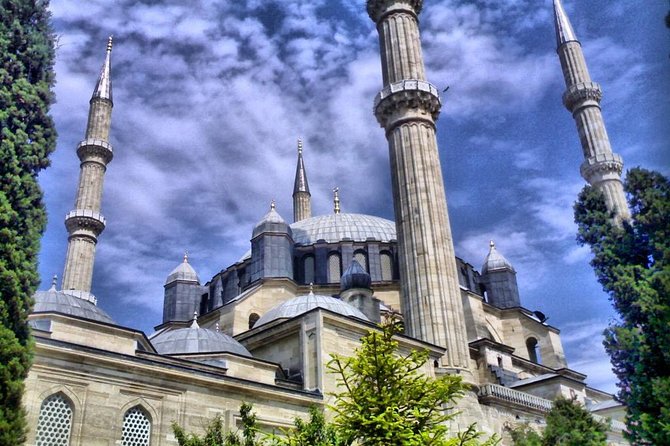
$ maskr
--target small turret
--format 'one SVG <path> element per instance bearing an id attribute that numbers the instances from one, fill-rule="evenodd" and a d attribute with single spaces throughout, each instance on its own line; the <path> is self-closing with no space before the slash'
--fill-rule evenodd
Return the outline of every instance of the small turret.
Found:
<path id="1" fill-rule="evenodd" d="M 381 322 L 380 311 L 380 301 L 373 296 L 373 291 L 371 288 L 371 277 L 356 260 L 352 260 L 350 266 L 346 269 L 341 278 L 340 285 L 341 292 L 340 296 L 342 300 L 356 308 L 364 314 L 372 322 Z"/>
<path id="2" fill-rule="evenodd" d="M 264 278 L 275 277 L 281 277 L 293 279 L 293 264 L 292 255 L 293 241 L 291 228 L 277 212 L 275 202 L 272 201 L 269 212 L 259 221 L 254 228 L 251 241 L 252 249 L 250 270 L 251 282 Z"/>
<path id="3" fill-rule="evenodd" d="M 295 222 L 307 219 L 311 217 L 311 195 L 309 189 L 306 172 L 303 159 L 303 144 L 301 139 L 298 139 L 298 157 L 296 171 L 293 194 L 294 222 Z"/>
<path id="4" fill-rule="evenodd" d="M 164 287 L 164 300 L 163 323 L 178 321 L 187 321 L 191 319 L 193 314 L 199 310 L 200 306 L 201 295 L 203 291 L 198 275 L 188 261 L 188 254 L 184 254 L 183 262 L 171 271 L 166 280 Z"/>
<path id="5" fill-rule="evenodd" d="M 494 306 L 504 309 L 517 307 L 521 306 L 516 278 L 516 272 L 511 263 L 498 252 L 493 241 L 490 241 L 490 249 L 481 270 L 481 279 L 487 294 L 487 302 Z"/>

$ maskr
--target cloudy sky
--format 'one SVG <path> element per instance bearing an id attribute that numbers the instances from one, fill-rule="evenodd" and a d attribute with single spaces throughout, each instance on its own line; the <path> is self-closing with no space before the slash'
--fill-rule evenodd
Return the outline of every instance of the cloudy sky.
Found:
<path id="1" fill-rule="evenodd" d="M 103 60 L 107 35 L 115 35 L 113 58 L 114 109 L 111 141 L 116 155 L 106 174 L 103 209 L 108 225 L 98 244 L 93 290 L 101 306 L 120 324 L 150 332 L 161 320 L 164 279 L 188 249 L 193 266 L 205 281 L 247 251 L 252 228 L 274 198 L 279 212 L 289 220 L 297 138 L 302 136 L 315 215 L 332 212 L 331 188 L 339 186 L 343 210 L 393 218 L 387 143 L 372 113 L 372 99 L 382 85 L 377 33 L 360 0 L 201 0 L 183 1 L 91 0 L 52 0 L 51 8 L 58 37 L 56 103 L 52 110 L 59 134 L 58 150 L 52 155 L 52 166 L 41 174 L 49 220 L 40 258 L 42 288 L 48 288 L 52 274 L 62 275 L 67 236 L 62 219 L 73 206 L 79 171 L 75 148 L 84 135 L 90 95 Z M 549 315 L 549 323 L 561 329 L 570 367 L 588 374 L 590 384 L 613 392 L 615 383 L 599 335 L 614 315 L 588 264 L 589 252 L 577 245 L 571 207 L 583 183 L 578 171 L 582 156 L 573 120 L 560 103 L 564 85 L 556 53 L 551 0 L 426 0 L 420 23 L 429 79 L 441 90 L 449 86 L 437 129 L 457 255 L 479 268 L 492 240 L 517 269 L 523 305 Z M 669 4 L 664 0 L 565 0 L 565 5 L 584 48 L 592 77 L 604 87 L 603 112 L 613 147 L 630 167 L 639 165 L 669 174 L 670 33 L 662 23 Z"/>

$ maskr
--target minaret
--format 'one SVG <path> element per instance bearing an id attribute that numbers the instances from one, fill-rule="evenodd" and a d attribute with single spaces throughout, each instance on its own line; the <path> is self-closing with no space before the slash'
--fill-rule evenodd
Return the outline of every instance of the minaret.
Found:
<path id="1" fill-rule="evenodd" d="M 422 7 L 422 0 L 367 0 L 368 15 L 376 23 L 379 36 L 384 87 L 375 99 L 374 108 L 377 119 L 385 130 L 389 146 L 395 215 L 398 239 L 402 308 L 406 331 L 410 336 L 448 348 L 441 365 L 456 369 L 469 369 L 469 355 L 465 323 L 443 181 L 437 145 L 435 124 L 441 105 L 436 87 L 426 81 L 417 17 Z"/>
<path id="2" fill-rule="evenodd" d="M 611 147 L 601 112 L 600 104 L 602 93 L 600 85 L 592 81 L 586 64 L 580 42 L 578 41 L 560 0 L 554 0 L 554 10 L 557 41 L 557 49 L 567 89 L 563 95 L 563 103 L 572 114 L 575 120 L 585 160 L 580 168 L 581 174 L 586 181 L 603 192 L 608 208 L 616 214 L 617 220 L 628 219 L 630 215 L 621 180 L 623 165 L 622 158 L 617 154 L 613 153 Z"/>
<path id="3" fill-rule="evenodd" d="M 302 154 L 303 150 L 303 144 L 301 139 L 298 139 L 298 157 L 296 171 L 293 194 L 293 200 L 294 222 L 300 221 L 311 217 L 311 196 L 308 183 Z"/>
<path id="4" fill-rule="evenodd" d="M 112 146 L 108 143 L 113 102 L 112 101 L 111 66 L 112 36 L 110 37 L 107 46 L 106 57 L 91 100 L 85 139 L 77 146 L 77 154 L 81 162 L 79 183 L 74 209 L 67 214 L 65 224 L 69 234 L 67 252 L 62 287 L 64 291 L 95 302 L 95 298 L 90 294 L 96 245 L 98 237 L 105 227 L 105 218 L 100 214 L 104 175 L 108 164 L 113 158 Z"/>

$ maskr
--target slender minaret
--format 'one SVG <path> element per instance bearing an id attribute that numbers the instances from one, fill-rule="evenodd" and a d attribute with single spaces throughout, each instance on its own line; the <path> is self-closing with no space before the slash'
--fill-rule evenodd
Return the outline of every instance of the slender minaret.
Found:
<path id="1" fill-rule="evenodd" d="M 621 180 L 623 165 L 622 158 L 617 154 L 613 153 L 611 147 L 601 112 L 600 104 L 602 93 L 600 85 L 592 81 L 586 64 L 580 42 L 578 41 L 560 0 L 554 0 L 554 10 L 557 41 L 557 49 L 567 89 L 563 96 L 563 103 L 572 114 L 575 120 L 585 160 L 580 168 L 581 174 L 586 181 L 603 192 L 608 208 L 615 213 L 617 221 L 630 217 Z"/>
<path id="2" fill-rule="evenodd" d="M 298 139 L 298 157 L 296 171 L 293 194 L 294 222 L 300 221 L 311 217 L 311 196 L 308 183 L 302 154 L 303 150 L 303 144 L 301 139 Z"/>
<path id="3" fill-rule="evenodd" d="M 441 105 L 436 87 L 426 81 L 417 17 L 422 7 L 422 0 L 367 0 L 368 15 L 376 23 L 379 36 L 384 87 L 375 99 L 375 114 L 381 126 L 385 128 L 389 146 L 395 215 L 398 237 L 402 311 L 407 334 L 416 338 L 448 348 L 441 365 L 456 369 L 469 369 L 469 356 L 465 323 L 443 181 L 437 145 L 435 124 Z"/>
<path id="4" fill-rule="evenodd" d="M 90 292 L 97 239 L 105 227 L 105 218 L 100 214 L 104 175 L 108 164 L 113 158 L 112 148 L 108 141 L 111 122 L 112 106 L 111 61 L 112 37 L 110 37 L 107 46 L 106 57 L 91 100 L 85 139 L 77 146 L 77 154 L 81 162 L 79 183 L 75 203 L 75 208 L 66 215 L 65 224 L 69 234 L 67 252 L 62 287 L 64 291 L 95 302 L 95 299 Z"/>

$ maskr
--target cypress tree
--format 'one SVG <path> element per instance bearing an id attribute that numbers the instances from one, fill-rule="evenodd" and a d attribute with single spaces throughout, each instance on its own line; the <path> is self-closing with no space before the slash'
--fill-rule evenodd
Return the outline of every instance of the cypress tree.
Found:
<path id="1" fill-rule="evenodd" d="M 632 216 L 631 220 L 618 227 L 613 224 L 602 193 L 590 187 L 583 189 L 575 206 L 575 219 L 579 228 L 578 241 L 590 246 L 594 257 L 591 264 L 620 317 L 605 332 L 605 348 L 610 356 L 614 371 L 618 378 L 618 398 L 628 406 L 627 426 L 629 439 L 636 445 L 651 445 L 670 444 L 670 181 L 658 173 L 638 168 L 628 172 L 625 185 Z"/>
<path id="2" fill-rule="evenodd" d="M 40 239 L 46 220 L 41 191 L 37 182 L 38 172 L 49 165 L 48 155 L 54 150 L 56 134 L 48 109 L 53 100 L 51 89 L 54 81 L 53 65 L 54 53 L 54 41 L 47 9 L 48 1 L 26 0 L 0 0 L 0 288 L 0 445 L 18 445 L 25 441 L 25 419 L 21 401 L 24 388 L 23 383 L 30 367 L 32 342 L 27 324 L 27 317 L 31 307 L 31 298 L 38 284 L 37 263 Z"/>

